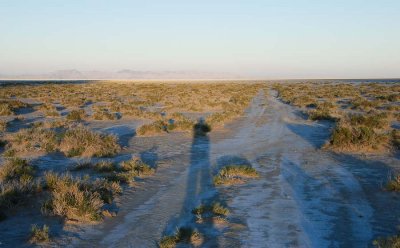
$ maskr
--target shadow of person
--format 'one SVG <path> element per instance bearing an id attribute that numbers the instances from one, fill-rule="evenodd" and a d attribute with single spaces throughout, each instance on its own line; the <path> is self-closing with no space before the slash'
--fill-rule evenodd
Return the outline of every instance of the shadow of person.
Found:
<path id="1" fill-rule="evenodd" d="M 185 228 L 196 229 L 203 233 L 217 233 L 208 227 L 208 230 L 205 230 L 196 223 L 195 216 L 192 211 L 201 204 L 208 204 L 212 201 L 216 201 L 217 192 L 213 184 L 210 165 L 210 142 L 207 133 L 211 131 L 210 126 L 202 119 L 200 119 L 193 127 L 193 139 L 190 154 L 190 164 L 187 173 L 187 177 L 185 186 L 185 194 L 179 215 L 173 218 L 168 222 L 164 231 L 164 235 L 172 235 L 180 228 Z M 211 237 L 205 237 L 207 240 L 207 245 L 212 244 L 212 247 L 218 247 L 216 240 Z"/>

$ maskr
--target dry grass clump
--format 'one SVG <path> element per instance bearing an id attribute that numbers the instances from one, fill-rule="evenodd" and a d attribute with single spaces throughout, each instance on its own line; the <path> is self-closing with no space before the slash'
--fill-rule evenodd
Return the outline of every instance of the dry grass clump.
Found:
<path id="1" fill-rule="evenodd" d="M 117 142 L 117 138 L 112 135 L 107 135 L 94 132 L 84 127 L 79 126 L 75 128 L 69 129 L 64 133 L 63 138 L 60 144 L 60 150 L 70 157 L 78 156 L 87 157 L 101 157 L 112 156 L 118 153 L 121 149 Z"/>
<path id="2" fill-rule="evenodd" d="M 27 161 L 28 160 L 17 158 L 8 158 L 4 164 L 0 167 L 0 182 L 11 181 L 11 180 L 26 181 L 31 181 L 33 178 L 34 170 L 35 172 L 34 167 L 30 165 Z"/>
<path id="3" fill-rule="evenodd" d="M 0 130 L 1 132 L 5 132 L 7 128 L 8 124 L 8 122 L 4 120 L 0 120 Z"/>
<path id="4" fill-rule="evenodd" d="M 227 185 L 238 184 L 243 183 L 246 178 L 256 178 L 260 175 L 259 174 L 255 169 L 250 166 L 246 165 L 230 165 L 232 166 L 227 166 L 221 169 L 219 173 L 214 178 L 214 184 L 217 185 Z"/>
<path id="5" fill-rule="evenodd" d="M 377 247 L 378 248 L 399 248 L 400 246 L 400 235 L 396 235 L 391 237 L 385 238 L 380 238 L 376 240 L 373 241 L 373 245 Z"/>
<path id="6" fill-rule="evenodd" d="M 45 103 L 41 105 L 39 109 L 41 111 L 47 116 L 52 117 L 56 117 L 60 116 L 59 112 L 58 112 L 56 107 L 53 104 L 49 103 Z"/>
<path id="7" fill-rule="evenodd" d="M 395 148 L 400 150 L 400 130 L 393 129 L 392 132 L 392 141 L 393 145 Z"/>
<path id="8" fill-rule="evenodd" d="M 66 117 L 67 120 L 74 121 L 79 121 L 83 120 L 86 116 L 86 114 L 84 110 L 82 109 L 78 109 L 70 111 Z"/>
<path id="9" fill-rule="evenodd" d="M 210 220 L 213 222 L 225 222 L 226 220 L 226 216 L 228 216 L 230 212 L 227 208 L 223 206 L 218 202 L 215 202 L 210 205 L 205 205 L 203 204 L 196 208 L 192 210 L 192 213 L 197 216 L 196 217 L 197 221 L 195 222 L 201 223 L 205 221 Z"/>
<path id="10" fill-rule="evenodd" d="M 16 110 L 17 110 L 20 108 L 28 107 L 28 105 L 18 100 L 1 100 L 0 103 L 0 116 L 5 116 L 14 115 Z"/>
<path id="11" fill-rule="evenodd" d="M 203 242 L 203 238 L 200 232 L 190 227 L 180 227 L 173 236 L 166 236 L 161 239 L 159 243 L 159 247 L 162 248 L 172 248 L 176 247 L 179 243 L 186 243 L 196 247 L 200 246 Z"/>
<path id="12" fill-rule="evenodd" d="M 93 115 L 92 114 L 93 119 L 98 120 L 114 120 L 118 119 L 118 116 L 114 113 L 110 113 L 109 110 L 99 108 L 101 109 L 96 109 L 96 110 Z"/>
<path id="13" fill-rule="evenodd" d="M 109 161 L 101 161 L 97 163 L 96 163 L 94 167 L 94 169 L 98 172 L 102 172 L 100 173 L 107 172 L 112 172 L 117 170 L 117 168 L 115 164 L 113 162 Z"/>
<path id="14" fill-rule="evenodd" d="M 63 217 L 69 220 L 73 220 L 82 222 L 102 220 L 102 208 L 105 203 L 111 203 L 115 196 L 116 195 L 121 193 L 122 191 L 121 187 L 116 182 L 109 182 L 104 179 L 98 179 L 93 182 L 89 182 L 88 180 L 76 179 L 69 175 L 63 175 L 59 176 L 53 173 L 46 173 L 45 178 L 47 187 L 51 193 L 51 199 L 45 203 L 42 210 L 47 214 L 59 216 Z"/>
<path id="15" fill-rule="evenodd" d="M 152 123 L 143 125 L 139 127 L 136 131 L 137 134 L 141 136 L 150 135 L 161 134 L 159 133 L 167 132 L 168 130 L 168 123 L 162 120 L 158 120 Z"/>
<path id="16" fill-rule="evenodd" d="M 397 175 L 395 176 L 390 180 L 386 186 L 386 189 L 390 191 L 400 191 L 400 175 Z"/>
<path id="17" fill-rule="evenodd" d="M 40 190 L 40 185 L 33 181 L 34 169 L 26 160 L 18 158 L 9 158 L 0 168 L 0 217 L 4 215 L 3 211 L 10 209 L 25 201 L 33 193 Z"/>
<path id="18" fill-rule="evenodd" d="M 29 242 L 32 244 L 42 244 L 50 241 L 49 231 L 49 227 L 47 225 L 43 225 L 43 226 L 41 229 L 40 227 L 36 225 L 32 225 L 31 227 L 31 231 L 29 239 Z"/>
<path id="19" fill-rule="evenodd" d="M 150 175 L 154 174 L 155 170 L 145 163 L 138 158 L 134 156 L 131 160 L 122 162 L 119 169 L 109 176 L 109 179 L 113 181 L 118 181 L 124 183 L 129 183 L 136 177 L 150 176 Z"/>
<path id="20" fill-rule="evenodd" d="M 47 129 L 40 127 L 35 127 L 33 128 L 23 129 L 18 132 L 10 137 L 9 141 L 9 145 L 6 149 L 11 149 L 17 152 L 36 152 L 38 151 L 51 152 L 56 150 L 59 142 L 59 138 L 55 132 L 55 131 Z"/>
<path id="21" fill-rule="evenodd" d="M 351 151 L 370 151 L 383 150 L 389 146 L 389 138 L 387 133 L 381 129 L 388 125 L 386 114 L 375 114 L 367 115 L 355 114 L 350 114 L 339 122 L 334 130 L 330 140 L 330 147 L 340 150 Z"/>

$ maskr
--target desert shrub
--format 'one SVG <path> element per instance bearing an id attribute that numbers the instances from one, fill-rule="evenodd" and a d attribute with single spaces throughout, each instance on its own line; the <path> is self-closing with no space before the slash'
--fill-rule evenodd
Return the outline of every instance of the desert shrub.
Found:
<path id="1" fill-rule="evenodd" d="M 115 120 L 117 119 L 117 115 L 113 113 L 111 113 L 106 109 L 97 109 L 94 113 L 92 117 L 96 120 Z"/>
<path id="2" fill-rule="evenodd" d="M 139 135 L 144 135 L 159 134 L 168 130 L 168 123 L 162 120 L 159 120 L 152 123 L 143 125 L 136 130 L 136 133 Z"/>
<path id="3" fill-rule="evenodd" d="M 375 101 L 367 100 L 363 98 L 356 98 L 352 100 L 351 99 L 352 108 L 355 109 L 367 110 L 372 108 L 376 108 L 379 104 L 379 102 Z"/>
<path id="4" fill-rule="evenodd" d="M 308 115 L 309 119 L 314 120 L 336 120 L 336 118 L 330 113 L 329 109 L 315 109 L 317 110 L 312 110 L 308 112 Z"/>
<path id="5" fill-rule="evenodd" d="M 28 160 L 17 158 L 10 158 L 6 160 L 6 161 L 0 168 L 0 182 L 14 180 L 31 181 L 33 177 L 34 173 L 34 167 L 30 165 L 27 161 Z"/>
<path id="6" fill-rule="evenodd" d="M 7 128 L 8 124 L 8 122 L 4 120 L 0 120 L 0 130 L 1 132 L 5 132 Z"/>
<path id="7" fill-rule="evenodd" d="M 60 145 L 60 150 L 70 157 L 78 156 L 87 157 L 99 157 L 112 156 L 118 153 L 121 149 L 117 142 L 117 138 L 112 135 L 106 135 L 94 132 L 84 127 L 75 127 L 77 128 L 68 129 L 63 136 Z"/>
<path id="8" fill-rule="evenodd" d="M 400 191 L 400 175 L 397 175 L 395 176 L 387 183 L 386 188 L 387 190 L 392 191 Z"/>
<path id="9" fill-rule="evenodd" d="M 13 149 L 17 152 L 42 151 L 49 152 L 55 151 L 57 149 L 59 140 L 55 132 L 51 130 L 45 129 L 40 127 L 38 128 L 33 128 L 23 129 L 18 132 L 11 137 L 9 141 L 9 149 Z"/>
<path id="10" fill-rule="evenodd" d="M 81 189 L 85 189 L 93 193 L 98 193 L 103 201 L 104 202 L 110 204 L 114 200 L 115 196 L 120 194 L 122 193 L 122 189 L 120 185 L 116 182 L 110 182 L 105 179 L 97 179 L 93 182 L 83 181 L 81 184 Z"/>
<path id="11" fill-rule="evenodd" d="M 394 147 L 398 149 L 400 149 L 400 130 L 393 129 L 392 132 L 392 142 Z"/>
<path id="12" fill-rule="evenodd" d="M 7 116 L 15 114 L 15 112 L 17 109 L 27 107 L 28 105 L 18 100 L 11 100 L 5 101 L 7 100 L 1 100 L 0 103 L 0 116 Z"/>
<path id="13" fill-rule="evenodd" d="M 145 163 L 138 158 L 134 156 L 131 160 L 122 162 L 119 168 L 114 169 L 113 173 L 109 175 L 108 174 L 108 179 L 115 182 L 127 183 L 131 183 L 134 178 L 134 177 L 138 177 L 147 176 L 154 174 L 155 170 Z"/>
<path id="14" fill-rule="evenodd" d="M 387 113 L 381 113 L 375 114 L 371 113 L 373 114 L 352 114 L 348 115 L 349 123 L 352 125 L 361 125 L 372 128 L 382 128 L 388 125 L 387 117 Z"/>
<path id="15" fill-rule="evenodd" d="M 33 244 L 38 244 L 48 242 L 50 241 L 49 231 L 49 227 L 47 225 L 43 225 L 43 226 L 41 229 L 40 227 L 36 225 L 32 225 L 31 227 L 31 231 L 29 239 L 29 242 Z"/>
<path id="16" fill-rule="evenodd" d="M 199 246 L 203 242 L 203 238 L 201 234 L 196 230 L 190 227 L 180 227 L 176 232 L 175 234 L 171 236 L 167 236 L 163 237 L 159 243 L 159 247 L 162 248 L 172 248 L 176 247 L 177 244 L 182 243 L 188 243 L 195 246 Z"/>
<path id="17" fill-rule="evenodd" d="M 116 170 L 117 170 L 117 168 L 113 162 L 109 161 L 101 161 L 97 163 L 96 163 L 94 167 L 96 171 L 101 172 L 112 172 Z"/>
<path id="18" fill-rule="evenodd" d="M 80 180 L 74 179 L 69 175 L 58 176 L 48 172 L 45 176 L 47 188 L 51 190 L 51 199 L 45 203 L 43 207 L 43 212 L 47 214 L 59 216 L 72 220 L 83 221 L 81 222 L 90 221 L 96 221 L 102 218 L 101 210 L 104 204 L 100 194 L 98 192 L 89 190 L 87 186 L 82 186 L 83 184 Z"/>
<path id="19" fill-rule="evenodd" d="M 82 109 L 76 109 L 78 110 L 74 110 L 70 111 L 66 117 L 67 120 L 76 121 L 80 121 L 84 119 L 86 115 L 84 110 Z"/>
<path id="20" fill-rule="evenodd" d="M 253 168 L 251 166 L 243 165 L 230 165 L 232 166 L 227 166 L 221 169 L 219 173 L 214 178 L 214 184 L 219 185 L 227 185 L 241 183 L 243 182 L 245 178 L 255 178 L 259 176 L 258 172 Z"/>
<path id="21" fill-rule="evenodd" d="M 192 214 L 196 215 L 197 221 L 198 223 L 202 223 L 206 218 L 206 220 L 210 219 L 214 222 L 219 220 L 225 222 L 226 220 L 225 218 L 230 212 L 227 208 L 221 205 L 220 203 L 216 202 L 217 203 L 213 203 L 210 205 L 205 205 L 203 204 L 196 208 L 192 210 Z"/>
<path id="22" fill-rule="evenodd" d="M 347 149 L 350 150 L 357 150 L 360 148 L 371 149 L 375 150 L 385 144 L 387 140 L 387 135 L 377 133 L 373 128 L 365 126 L 351 126 L 339 124 L 334 130 L 330 140 L 330 145 L 335 148 L 343 150 Z"/>
<path id="23" fill-rule="evenodd" d="M 56 107 L 53 104 L 49 103 L 44 103 L 46 104 L 42 104 L 39 109 L 47 115 L 45 116 L 55 117 L 60 116 L 59 112 L 58 112 Z"/>
<path id="24" fill-rule="evenodd" d="M 400 235 L 395 235 L 397 236 L 394 236 L 386 238 L 380 238 L 378 239 L 373 241 L 373 245 L 377 247 L 378 248 L 399 248 L 400 246 Z"/>

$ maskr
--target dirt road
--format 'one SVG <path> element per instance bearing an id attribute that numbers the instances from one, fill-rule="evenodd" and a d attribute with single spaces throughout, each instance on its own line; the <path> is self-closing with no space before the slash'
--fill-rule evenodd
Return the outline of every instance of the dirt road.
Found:
<path id="1" fill-rule="evenodd" d="M 165 234 L 172 234 L 178 226 L 195 226 L 205 237 L 204 247 L 372 247 L 372 240 L 378 236 L 395 234 L 400 214 L 400 199 L 394 194 L 381 190 L 392 169 L 400 166 L 399 160 L 393 157 L 365 157 L 336 154 L 320 149 L 329 136 L 331 124 L 306 121 L 293 107 L 282 103 L 274 96 L 274 92 L 259 92 L 244 117 L 226 126 L 226 131 L 214 131 L 207 137 L 191 137 L 183 134 L 149 138 L 132 137 L 128 142 L 126 153 L 137 152 L 144 160 L 158 166 L 156 175 L 141 182 L 133 189 L 126 192 L 120 200 L 121 206 L 117 217 L 108 219 L 103 223 L 83 231 L 70 246 L 99 247 L 156 247 L 159 239 Z M 261 173 L 261 178 L 239 186 L 216 188 L 212 185 L 212 177 L 219 168 L 228 164 L 250 164 Z M 191 210 L 199 204 L 216 200 L 224 202 L 230 209 L 229 225 L 196 225 Z"/>

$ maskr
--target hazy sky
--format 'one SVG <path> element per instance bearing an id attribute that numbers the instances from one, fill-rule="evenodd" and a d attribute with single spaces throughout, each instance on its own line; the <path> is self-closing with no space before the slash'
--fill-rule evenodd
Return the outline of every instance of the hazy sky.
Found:
<path id="1" fill-rule="evenodd" d="M 400 77 L 400 0 L 274 0 L 181 0 L 144 0 L 140 1 L 102 0 L 0 0 L 0 74 L 41 73 L 64 69 L 115 71 L 125 69 L 158 71 L 165 70 L 178 70 L 228 72 L 250 77 L 279 78 L 335 78 Z"/>

